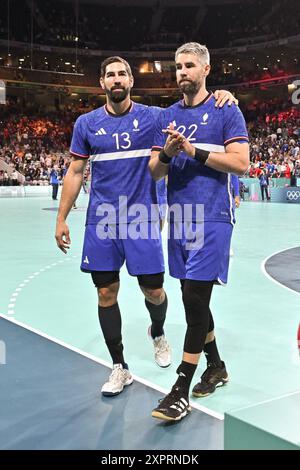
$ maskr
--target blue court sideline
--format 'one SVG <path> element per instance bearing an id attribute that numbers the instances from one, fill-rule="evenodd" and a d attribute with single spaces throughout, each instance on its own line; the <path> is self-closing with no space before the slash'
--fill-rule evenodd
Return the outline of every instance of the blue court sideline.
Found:
<path id="1" fill-rule="evenodd" d="M 101 397 L 100 387 L 107 377 L 108 369 L 93 361 L 0 317 L 1 336 L 7 345 L 9 367 L 1 366 L 1 381 L 5 386 L 6 393 L 1 392 L 0 431 L 0 449 L 72 449 L 127 450 L 148 449 L 167 450 L 184 449 L 223 449 L 223 422 L 194 409 L 190 415 L 180 423 L 170 424 L 152 420 L 151 410 L 162 394 L 136 381 L 121 394 L 112 398 Z"/>

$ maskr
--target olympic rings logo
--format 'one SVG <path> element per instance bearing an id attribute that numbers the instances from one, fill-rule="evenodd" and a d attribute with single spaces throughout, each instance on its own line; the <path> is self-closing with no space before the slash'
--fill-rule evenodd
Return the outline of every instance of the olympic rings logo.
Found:
<path id="1" fill-rule="evenodd" d="M 300 191 L 287 191 L 287 198 L 290 200 L 298 200 L 296 199 L 300 198 Z"/>

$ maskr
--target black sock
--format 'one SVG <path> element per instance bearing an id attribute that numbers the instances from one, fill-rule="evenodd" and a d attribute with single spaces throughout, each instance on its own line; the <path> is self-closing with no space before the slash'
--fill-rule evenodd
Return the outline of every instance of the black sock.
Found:
<path id="1" fill-rule="evenodd" d="M 222 367 L 222 362 L 218 352 L 215 337 L 214 340 L 210 342 L 205 344 L 204 349 L 205 357 L 206 355 L 207 364 L 211 364 L 217 367 Z"/>
<path id="2" fill-rule="evenodd" d="M 122 337 L 121 332 L 121 317 L 119 307 L 117 303 L 109 307 L 102 307 L 98 305 L 98 313 L 100 324 L 103 334 L 105 341 L 114 364 L 118 363 L 122 364 L 124 368 L 128 368 L 124 360 L 123 351 Z"/>
<path id="3" fill-rule="evenodd" d="M 195 372 L 197 367 L 197 365 L 182 361 L 176 372 L 179 375 L 175 385 L 183 389 L 184 393 L 188 396 L 190 385 Z"/>
<path id="4" fill-rule="evenodd" d="M 145 303 L 148 310 L 150 314 L 151 322 L 152 320 L 151 331 L 151 335 L 153 339 L 157 337 L 162 336 L 164 333 L 163 325 L 164 325 L 168 303 L 167 295 L 165 293 L 165 298 L 163 302 L 159 305 L 157 305 L 153 304 L 146 299 L 145 298 Z"/>

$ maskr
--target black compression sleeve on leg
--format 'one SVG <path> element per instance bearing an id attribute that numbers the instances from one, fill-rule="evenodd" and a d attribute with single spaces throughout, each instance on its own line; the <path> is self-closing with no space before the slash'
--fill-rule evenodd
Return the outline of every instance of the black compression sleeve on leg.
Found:
<path id="1" fill-rule="evenodd" d="M 222 367 L 222 361 L 219 355 L 219 354 L 215 338 L 214 339 L 214 340 L 204 345 L 204 351 L 206 358 L 208 364 L 213 365 L 216 367 Z"/>
<path id="2" fill-rule="evenodd" d="M 184 345 L 184 351 L 191 354 L 199 354 L 203 350 L 207 333 L 208 333 L 209 321 L 209 312 L 210 314 L 209 306 L 213 283 L 212 281 L 202 281 L 186 280 L 184 284 L 183 293 L 183 301 L 185 309 L 187 326 Z"/>
<path id="3" fill-rule="evenodd" d="M 152 323 L 151 328 L 151 335 L 153 339 L 160 336 L 164 334 L 163 326 L 166 318 L 166 310 L 167 312 L 168 301 L 166 293 L 165 294 L 165 298 L 163 302 L 159 305 L 156 305 L 150 302 L 146 299 L 145 300 L 145 304 L 149 312 Z"/>
<path id="4" fill-rule="evenodd" d="M 178 378 L 175 384 L 175 386 L 179 386 L 180 387 L 185 391 L 186 395 L 188 395 L 189 388 L 195 372 L 197 368 L 197 365 L 189 363 L 183 360 L 177 369 L 176 372 L 178 374 Z"/>
<path id="5" fill-rule="evenodd" d="M 207 343 L 205 343 L 204 347 L 204 351 L 206 358 L 208 364 L 212 364 L 216 366 L 217 367 L 222 367 L 222 362 L 220 357 L 219 354 L 216 342 L 216 341 L 215 337 L 213 340 Z M 209 333 L 213 331 L 214 329 L 214 322 L 212 314 L 210 310 L 209 315 L 209 327 L 208 331 Z"/>
<path id="6" fill-rule="evenodd" d="M 121 330 L 122 325 L 120 312 L 119 307 L 117 303 L 109 307 L 102 307 L 98 305 L 98 315 L 100 324 L 107 347 L 112 358 L 114 364 L 118 363 L 125 364 L 123 353 L 123 348 Z"/>

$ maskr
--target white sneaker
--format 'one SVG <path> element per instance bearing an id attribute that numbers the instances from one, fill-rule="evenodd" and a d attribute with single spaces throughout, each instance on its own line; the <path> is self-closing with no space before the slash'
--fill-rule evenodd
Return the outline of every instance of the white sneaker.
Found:
<path id="1" fill-rule="evenodd" d="M 112 371 L 107 382 L 102 386 L 101 393 L 105 396 L 113 396 L 118 394 L 123 391 L 124 386 L 130 385 L 133 381 L 133 379 L 129 371 L 129 370 L 123 368 L 122 364 L 114 364 Z"/>
<path id="2" fill-rule="evenodd" d="M 165 335 L 160 336 L 153 339 L 151 336 L 151 325 L 148 330 L 148 334 L 151 339 L 153 342 L 154 348 L 154 352 L 155 360 L 158 365 L 159 366 L 163 368 L 169 367 L 171 363 L 171 349 L 165 337 Z"/>

